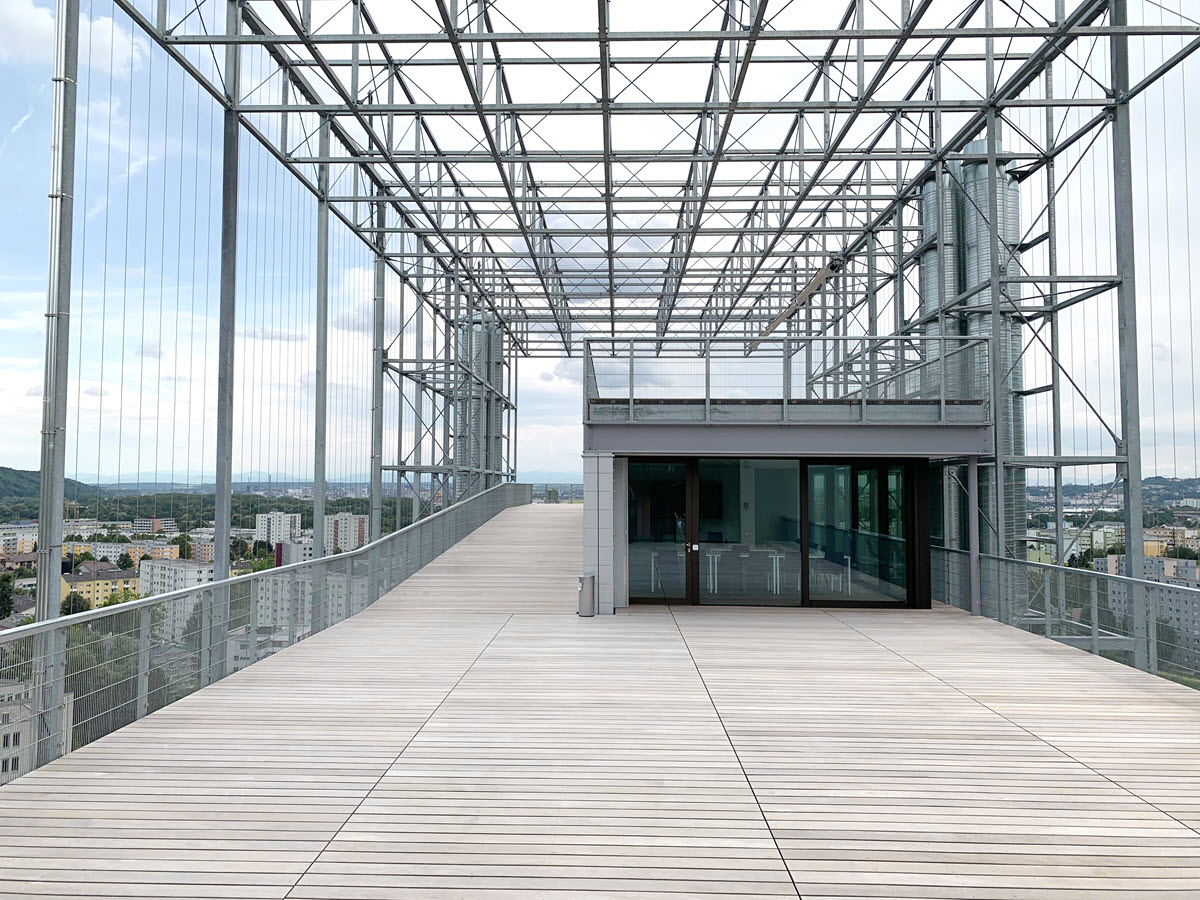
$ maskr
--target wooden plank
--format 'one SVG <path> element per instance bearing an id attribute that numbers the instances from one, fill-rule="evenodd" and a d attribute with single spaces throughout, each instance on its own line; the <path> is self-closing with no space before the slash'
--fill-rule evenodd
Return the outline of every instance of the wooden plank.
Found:
<path id="1" fill-rule="evenodd" d="M 980 898 L 1035 900 L 1196 897 L 1200 874 L 1200 694 L 1030 634 L 952 611 L 636 607 L 612 618 L 574 617 L 582 522 L 579 506 L 539 506 L 506 511 L 360 615 L 0 789 L 0 896 L 240 898 L 515 898 L 677 900 L 681 897 Z"/>

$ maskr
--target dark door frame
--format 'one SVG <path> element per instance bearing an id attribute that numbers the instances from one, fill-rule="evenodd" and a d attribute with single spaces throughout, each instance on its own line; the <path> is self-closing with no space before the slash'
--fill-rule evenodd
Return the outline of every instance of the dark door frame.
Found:
<path id="1" fill-rule="evenodd" d="M 851 469 L 851 491 L 856 486 L 855 469 L 862 467 L 902 466 L 904 471 L 904 488 L 906 564 L 906 598 L 905 602 L 860 600 L 828 601 L 821 606 L 827 608 L 929 608 L 931 604 L 930 561 L 929 465 L 927 459 L 906 457 L 809 457 L 747 456 L 743 458 L 793 459 L 799 467 L 801 515 L 799 533 L 802 578 L 801 607 L 812 607 L 809 586 L 809 549 L 810 527 L 809 466 L 849 465 Z M 629 461 L 683 464 L 685 468 L 685 597 L 675 603 L 698 605 L 700 571 L 698 546 L 699 540 L 700 481 L 698 456 L 655 456 L 629 456 Z M 852 516 L 857 518 L 857 504 L 852 501 Z"/>

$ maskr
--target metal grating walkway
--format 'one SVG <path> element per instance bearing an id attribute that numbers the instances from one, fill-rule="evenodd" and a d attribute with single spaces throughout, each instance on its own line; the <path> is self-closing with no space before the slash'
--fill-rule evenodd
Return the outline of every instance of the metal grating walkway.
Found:
<path id="1" fill-rule="evenodd" d="M 0 895 L 29 897 L 346 898 L 765 898 L 1196 898 L 1200 891 L 1200 693 L 1007 627 L 952 611 L 844 611 L 647 607 L 604 620 L 573 617 L 582 520 L 578 506 L 509 509 L 362 615 L 199 692 L 0 790 Z"/>

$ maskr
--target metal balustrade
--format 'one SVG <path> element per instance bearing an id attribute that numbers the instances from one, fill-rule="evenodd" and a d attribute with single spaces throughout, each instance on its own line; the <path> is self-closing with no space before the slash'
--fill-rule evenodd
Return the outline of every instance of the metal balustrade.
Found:
<path id="1" fill-rule="evenodd" d="M 5 747 L 0 752 L 4 769 L 2 781 L 42 765 L 358 613 L 501 511 L 532 502 L 531 484 L 504 483 L 435 513 L 359 549 L 20 627 L 0 633 L 0 713 L 4 718 Z"/>
<path id="2" fill-rule="evenodd" d="M 1004 623 L 1200 689 L 1200 636 L 1181 634 L 1179 621 L 1183 608 L 1200 611 L 1200 589 L 1083 569 L 1046 564 L 982 554 L 979 567 L 980 614 Z M 931 551 L 933 599 L 971 611 L 970 554 L 964 550 L 934 547 Z"/>
<path id="3" fill-rule="evenodd" d="M 822 336 L 763 340 L 662 338 L 634 339 L 591 338 L 584 342 L 584 424 L 644 422 L 759 422 L 834 423 L 855 422 L 988 424 L 991 420 L 988 391 L 988 343 L 984 339 L 961 336 Z"/>

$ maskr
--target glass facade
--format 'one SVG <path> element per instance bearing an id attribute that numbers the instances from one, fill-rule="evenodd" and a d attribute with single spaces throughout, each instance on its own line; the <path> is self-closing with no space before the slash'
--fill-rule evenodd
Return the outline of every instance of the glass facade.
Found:
<path id="1" fill-rule="evenodd" d="M 686 600 L 686 577 L 687 505 L 686 501 L 687 467 L 685 462 L 655 462 L 631 461 L 629 468 L 629 540 L 628 555 L 630 596 L 645 599 Z"/>
<path id="2" fill-rule="evenodd" d="M 913 552 L 912 515 L 916 492 L 905 460 L 867 461 L 838 464 L 774 458 L 715 458 L 652 460 L 629 460 L 629 582 L 631 598 L 732 605 L 904 605 L 910 600 Z M 919 549 L 927 552 L 927 534 Z"/>
<path id="3" fill-rule="evenodd" d="M 907 499 L 904 467 L 899 464 L 872 464 L 808 466 L 809 519 L 808 523 L 809 595 L 812 605 L 859 600 L 874 602 L 907 601 L 908 564 L 908 543 L 906 537 Z"/>
<path id="4" fill-rule="evenodd" d="M 699 492 L 699 603 L 798 604 L 802 602 L 801 469 L 797 460 L 720 458 L 698 460 Z"/>

